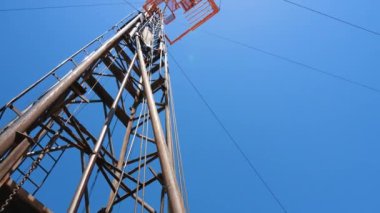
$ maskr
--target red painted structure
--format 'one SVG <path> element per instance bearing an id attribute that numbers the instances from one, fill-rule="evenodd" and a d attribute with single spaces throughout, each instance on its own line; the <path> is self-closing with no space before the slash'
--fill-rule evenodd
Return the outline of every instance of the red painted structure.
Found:
<path id="1" fill-rule="evenodd" d="M 176 18 L 176 14 L 181 13 L 189 26 L 189 27 L 178 36 L 171 38 L 168 34 L 166 37 L 170 44 L 173 44 L 185 36 L 192 31 L 196 29 L 207 21 L 219 12 L 219 8 L 213 0 L 147 0 L 143 7 L 148 13 L 152 13 L 157 10 L 161 10 L 164 17 L 164 21 L 165 25 L 171 24 Z"/>

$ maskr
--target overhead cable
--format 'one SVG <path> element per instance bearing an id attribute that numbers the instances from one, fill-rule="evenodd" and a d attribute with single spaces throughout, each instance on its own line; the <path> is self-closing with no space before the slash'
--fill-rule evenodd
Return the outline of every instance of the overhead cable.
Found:
<path id="1" fill-rule="evenodd" d="M 0 9 L 0 12 L 9 12 L 24 11 L 41 10 L 56 9 L 75 8 L 97 7 L 105 6 L 109 6 L 122 5 L 127 4 L 137 10 L 132 4 L 125 1 L 123 2 L 109 3 L 104 3 L 86 4 L 67 5 L 56 6 L 52 6 L 36 7 L 32 7 L 14 8 L 4 9 Z"/>
<path id="2" fill-rule="evenodd" d="M 252 172 L 256 175 L 268 192 L 270 193 L 272 197 L 280 207 L 284 213 L 287 213 L 287 210 L 278 197 L 265 180 L 251 160 L 248 157 L 239 144 L 232 135 L 216 113 L 200 91 L 192 81 L 185 71 L 172 54 L 169 53 L 169 54 L 180 71 L 191 86 L 212 115 L 219 125 L 223 130 L 226 134 L 229 140 L 241 155 L 243 158 L 247 163 Z"/>
<path id="3" fill-rule="evenodd" d="M 130 1 L 124 0 L 123 1 L 123 2 L 131 7 L 135 10 L 141 12 L 141 11 L 134 6 Z"/>
<path id="4" fill-rule="evenodd" d="M 365 27 L 342 19 L 317 10 L 306 6 L 299 3 L 294 2 L 289 0 L 282 0 L 285 2 L 289 4 L 291 4 L 305 10 L 315 13 L 319 15 L 324 16 L 328 18 L 344 24 L 355 28 L 375 35 L 380 36 L 380 33 L 378 32 Z"/>
<path id="5" fill-rule="evenodd" d="M 372 91 L 378 93 L 380 93 L 380 89 L 371 86 L 342 76 L 329 72 L 296 60 L 275 53 L 259 48 L 250 45 L 233 39 L 222 36 L 218 34 L 205 31 L 202 31 L 205 33 L 209 35 L 231 43 L 237 44 L 238 45 L 255 51 L 275 58 L 294 64 L 298 66 L 303 67 L 309 70 L 320 73 L 327 76 L 334 78 L 338 80 L 344 81 L 352 85 L 358 86 Z"/>

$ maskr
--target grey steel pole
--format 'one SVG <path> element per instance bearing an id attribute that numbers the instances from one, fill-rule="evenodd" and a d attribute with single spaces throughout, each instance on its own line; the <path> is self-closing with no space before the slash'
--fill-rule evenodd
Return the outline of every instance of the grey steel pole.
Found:
<path id="1" fill-rule="evenodd" d="M 26 112 L 8 127 L 0 136 L 0 156 L 4 155 L 5 152 L 14 144 L 16 137 L 16 132 L 26 132 L 31 125 L 73 84 L 82 74 L 89 70 L 89 69 L 96 61 L 113 47 L 122 37 L 139 19 L 143 18 L 143 14 L 140 13 L 114 36 L 110 39 L 76 68 L 63 79 L 36 103 Z"/>
<path id="2" fill-rule="evenodd" d="M 83 173 L 81 180 L 75 193 L 70 206 L 68 212 L 72 213 L 76 212 L 79 206 L 80 201 L 83 195 L 84 191 L 86 187 L 92 171 L 95 165 L 98 155 L 99 151 L 102 146 L 105 137 L 110 124 L 115 114 L 116 107 L 121 97 L 127 83 L 128 78 L 131 70 L 136 59 L 137 55 L 135 55 L 132 60 L 118 92 L 108 114 L 105 122 L 99 136 L 92 153 L 90 156 L 88 164 L 85 171 Z"/>
<path id="3" fill-rule="evenodd" d="M 139 39 L 140 39 L 137 34 L 136 39 L 137 53 L 138 53 L 141 75 L 143 82 L 143 86 L 148 105 L 149 111 L 151 118 L 152 125 L 157 147 L 160 163 L 163 175 L 164 182 L 167 189 L 168 194 L 169 204 L 174 213 L 184 213 L 185 211 L 183 199 L 180 193 L 172 163 L 170 155 L 168 151 L 166 142 L 154 99 L 149 79 L 147 73 L 146 66 Z"/>
<path id="4" fill-rule="evenodd" d="M 166 48 L 165 51 L 165 64 L 164 62 L 165 70 L 165 85 L 166 89 L 165 94 L 165 113 L 166 137 L 168 149 L 169 153 L 171 153 L 171 157 L 173 162 L 173 167 L 174 165 L 173 148 L 171 122 L 170 101 L 169 99 L 170 93 L 169 77 L 168 68 L 167 57 Z"/>

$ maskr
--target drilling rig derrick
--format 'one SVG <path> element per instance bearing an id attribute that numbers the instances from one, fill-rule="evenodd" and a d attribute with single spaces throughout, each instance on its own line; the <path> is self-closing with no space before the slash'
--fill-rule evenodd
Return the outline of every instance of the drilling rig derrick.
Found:
<path id="1" fill-rule="evenodd" d="M 178 1 L 148 0 L 144 5 L 144 12 L 137 12 L 127 17 L 64 61 L 1 108 L 0 115 L 0 212 L 50 212 L 49 205 L 37 200 L 45 185 L 49 183 L 49 190 L 43 189 L 44 193 L 56 190 L 52 186 L 65 185 L 60 188 L 63 197 L 69 195 L 68 212 L 86 211 L 111 212 L 115 206 L 125 202 L 128 208 L 140 209 L 145 212 L 188 212 L 188 207 L 180 154 L 169 71 L 167 42 L 173 44 L 208 20 L 219 11 L 214 2 L 209 0 L 186 0 Z M 181 12 L 187 19 L 190 27 L 173 38 L 164 30 L 165 26 L 174 23 L 176 15 Z M 48 178 L 54 175 L 54 171 L 69 178 L 75 177 L 76 183 L 72 186 L 66 186 L 65 177 Z M 98 186 L 108 194 L 101 201 L 92 198 Z M 64 172 L 57 172 L 63 168 Z"/>

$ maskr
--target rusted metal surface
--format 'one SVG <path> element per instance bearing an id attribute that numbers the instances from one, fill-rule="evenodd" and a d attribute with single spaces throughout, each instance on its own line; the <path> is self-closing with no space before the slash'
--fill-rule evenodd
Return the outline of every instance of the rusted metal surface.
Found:
<path id="1" fill-rule="evenodd" d="M 52 213 L 52 211 L 45 206 L 39 201 L 38 200 L 23 189 L 19 189 L 14 201 L 10 203 L 8 208 L 5 212 L 12 213 L 26 212 L 31 213 Z M 0 188 L 0 202 L 3 202 L 6 196 L 16 187 L 16 183 L 10 180 Z"/>
<path id="2" fill-rule="evenodd" d="M 29 109 L 0 135 L 0 155 L 3 155 L 12 145 L 16 140 L 16 132 L 23 132 L 28 131 L 28 128 L 41 116 L 43 112 L 47 110 L 60 96 L 78 80 L 86 71 L 89 72 L 90 70 L 89 68 L 115 45 L 130 28 L 136 21 L 142 18 L 143 14 L 139 14 L 135 19 L 128 23 L 129 26 L 125 27 L 109 40 L 95 52 L 79 65 L 76 69 L 71 72 L 54 87 L 47 93 Z"/>
<path id="3" fill-rule="evenodd" d="M 6 187 L 8 181 L 15 180 L 21 191 L 27 188 L 30 194 L 37 194 L 53 171 L 57 162 L 63 163 L 60 168 L 77 166 L 80 173 L 79 185 L 70 187 L 77 189 L 72 197 L 72 202 L 68 204 L 68 212 L 78 212 L 81 205 L 86 212 L 92 211 L 111 212 L 114 206 L 124 201 L 132 200 L 145 212 L 158 212 L 161 207 L 161 200 L 168 200 L 167 208 L 175 212 L 185 212 L 183 196 L 178 186 L 171 145 L 171 117 L 168 96 L 168 65 L 163 31 L 163 21 L 159 14 L 140 13 L 112 29 L 115 33 L 106 41 L 100 36 L 96 42 L 97 47 L 89 46 L 83 49 L 72 58 L 67 60 L 1 108 L 0 115 L 4 118 L 8 112 L 12 112 L 15 118 L 4 124 L 0 130 L 0 186 Z M 98 175 L 104 179 L 103 184 L 110 192 L 109 196 L 104 196 L 101 209 L 94 209 L 89 181 L 95 181 Z M 60 160 L 62 155 L 78 151 L 77 164 L 66 165 Z M 24 101 L 31 91 L 35 92 L 45 81 L 47 85 L 42 96 L 35 97 L 25 106 Z M 79 113 L 86 107 L 90 107 L 94 115 L 89 117 L 80 117 Z M 33 178 L 32 172 L 43 173 L 41 182 Z M 162 193 L 155 196 L 151 193 L 158 187 Z M 139 155 L 130 155 L 132 149 L 140 151 Z M 145 31 L 145 42 L 139 37 Z M 16 181 L 18 176 L 24 177 L 22 182 Z M 142 152 L 142 145 L 151 147 Z M 72 67 L 61 72 L 69 63 Z M 44 163 L 44 160 L 51 160 L 52 164 Z M 139 140 L 139 147 L 132 142 Z M 120 134 L 124 135 L 123 139 L 117 138 Z M 29 165 L 37 160 L 39 164 Z M 118 132 L 114 134 L 115 126 Z M 78 54 L 83 55 L 76 59 Z M 55 81 L 46 81 L 50 78 Z M 110 83 L 104 79 L 110 79 Z"/>
<path id="4" fill-rule="evenodd" d="M 146 98 L 148 103 L 149 111 L 153 128 L 158 151 L 159 157 L 160 162 L 163 173 L 163 175 L 168 193 L 169 199 L 169 204 L 174 212 L 180 213 L 185 212 L 183 199 L 179 190 L 176 178 L 173 167 L 173 163 L 169 153 L 161 123 L 157 110 L 156 104 L 153 95 L 152 89 L 149 78 L 147 74 L 146 66 L 144 61 L 144 57 L 142 51 L 141 46 L 138 35 L 136 38 L 137 50 L 139 58 L 141 74 L 143 81 L 143 85 Z"/>

